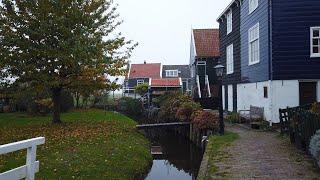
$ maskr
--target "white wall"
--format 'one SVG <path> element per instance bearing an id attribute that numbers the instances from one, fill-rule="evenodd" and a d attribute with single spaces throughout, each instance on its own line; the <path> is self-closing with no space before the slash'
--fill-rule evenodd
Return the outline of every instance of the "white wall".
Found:
<path id="1" fill-rule="evenodd" d="M 275 124 L 279 122 L 279 111 L 280 107 L 282 109 L 288 107 L 294 107 L 299 106 L 299 81 L 297 80 L 285 80 L 283 81 L 280 80 L 276 81 L 272 81 L 272 112 L 273 110 L 272 116 L 272 120 Z"/>
<path id="2" fill-rule="evenodd" d="M 233 86 L 232 85 L 228 85 L 228 111 L 232 112 L 233 110 Z"/>
<path id="3" fill-rule="evenodd" d="M 222 89 L 222 98 L 223 106 L 223 110 L 225 110 L 225 87 L 223 84 Z"/>
<path id="4" fill-rule="evenodd" d="M 282 108 L 299 106 L 299 80 L 287 80 L 283 81 L 279 80 L 280 81 L 268 81 L 255 83 L 243 84 L 238 84 L 237 86 L 238 96 L 237 100 L 238 102 L 237 106 L 237 110 L 250 110 L 250 105 L 260 107 L 264 107 L 265 115 L 266 120 L 273 123 L 279 123 L 279 109 Z M 268 98 L 264 98 L 264 87 L 268 87 Z M 317 94 L 320 94 L 319 89 Z"/>
<path id="5" fill-rule="evenodd" d="M 270 88 L 270 84 L 269 80 L 264 82 L 253 83 L 243 84 L 238 84 L 237 87 L 237 110 L 249 110 L 251 106 L 262 107 L 264 108 L 265 116 L 266 120 L 270 121 L 272 119 L 270 101 L 271 103 Z M 268 98 L 264 98 L 264 87 L 268 87 Z"/>

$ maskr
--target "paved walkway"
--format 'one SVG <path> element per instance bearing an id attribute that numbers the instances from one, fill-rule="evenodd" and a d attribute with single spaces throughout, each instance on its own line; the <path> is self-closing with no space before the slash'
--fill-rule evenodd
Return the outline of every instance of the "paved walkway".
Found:
<path id="1" fill-rule="evenodd" d="M 240 139 L 236 140 L 233 144 L 225 149 L 226 156 L 218 161 L 221 161 L 214 164 L 219 168 L 218 172 L 218 176 L 212 177 L 212 179 L 219 179 L 219 174 L 225 179 L 291 179 L 320 179 L 319 170 L 315 168 L 311 159 L 302 152 L 298 151 L 293 145 L 292 146 L 287 138 L 280 137 L 278 133 L 264 132 L 245 129 L 238 126 L 228 126 L 226 130 L 238 133 L 240 135 Z"/>

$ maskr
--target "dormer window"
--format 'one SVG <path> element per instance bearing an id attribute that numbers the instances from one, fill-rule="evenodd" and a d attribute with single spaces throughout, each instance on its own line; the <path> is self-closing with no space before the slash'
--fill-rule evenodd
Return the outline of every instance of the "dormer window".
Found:
<path id="1" fill-rule="evenodd" d="M 259 2 L 259 0 L 249 0 L 249 14 L 250 14 L 256 10 L 258 6 Z"/>
<path id="2" fill-rule="evenodd" d="M 178 70 L 167 70 L 165 71 L 166 73 L 166 77 L 178 77 L 178 72 L 179 74 Z"/>
<path id="3" fill-rule="evenodd" d="M 232 31 L 232 11 L 231 10 L 227 13 L 226 17 L 227 15 L 227 34 L 231 33 Z"/>
<path id="4" fill-rule="evenodd" d="M 311 27 L 311 33 L 310 31 L 311 40 L 310 38 L 311 44 L 311 57 L 320 57 L 320 27 Z"/>

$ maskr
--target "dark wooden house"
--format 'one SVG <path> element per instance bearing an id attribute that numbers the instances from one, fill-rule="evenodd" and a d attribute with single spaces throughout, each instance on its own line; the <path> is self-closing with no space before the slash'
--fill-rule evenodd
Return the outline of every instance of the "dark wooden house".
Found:
<path id="1" fill-rule="evenodd" d="M 211 98 L 218 95 L 218 89 L 216 85 L 217 83 L 217 79 L 214 68 L 218 61 L 220 56 L 219 41 L 219 29 L 193 29 L 191 38 L 190 59 L 190 63 L 192 82 L 192 94 L 194 98 L 201 99 Z"/>
<path id="2" fill-rule="evenodd" d="M 226 68 L 226 72 L 223 78 L 223 85 L 222 89 L 223 93 L 223 108 L 229 111 L 233 111 L 237 109 L 237 84 L 240 83 L 241 77 L 241 50 L 240 27 L 240 8 L 241 1 L 237 0 L 232 2 L 218 18 L 220 34 L 220 58 L 221 62 Z"/>
<path id="3" fill-rule="evenodd" d="M 239 21 L 231 23 L 234 27 L 240 24 L 240 32 L 235 40 L 240 38 L 240 67 L 237 61 L 238 47 L 233 47 L 234 70 L 233 74 L 238 74 L 236 78 L 232 79 L 228 73 L 224 79 L 225 84 L 236 84 L 236 90 L 233 86 L 233 96 L 231 101 L 237 105 L 233 105 L 233 111 L 248 110 L 252 106 L 260 107 L 264 109 L 264 113 L 265 119 L 271 123 L 279 123 L 279 108 L 283 108 L 308 104 L 316 101 L 320 101 L 320 20 L 320 1 L 314 0 L 233 0 L 219 18 L 221 37 L 221 46 L 226 42 L 223 33 L 226 29 L 225 24 L 228 17 L 228 12 L 232 11 L 232 21 Z M 229 97 L 225 98 L 225 104 L 229 104 L 231 98 L 228 94 L 229 90 L 224 95 Z M 222 59 L 226 59 L 224 51 L 228 48 L 221 47 L 221 54 Z M 239 8 L 240 13 L 236 12 Z"/>

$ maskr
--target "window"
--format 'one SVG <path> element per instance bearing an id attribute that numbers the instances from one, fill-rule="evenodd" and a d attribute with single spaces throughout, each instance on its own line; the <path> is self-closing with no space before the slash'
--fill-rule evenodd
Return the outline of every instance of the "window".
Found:
<path id="1" fill-rule="evenodd" d="M 139 79 L 138 81 L 137 79 L 137 86 L 142 85 L 140 84 L 144 84 L 144 80 L 143 79 Z"/>
<path id="2" fill-rule="evenodd" d="M 226 52 L 226 66 L 227 66 L 226 68 L 227 74 L 232 74 L 234 71 L 234 67 L 233 52 L 233 44 L 232 44 L 228 46 L 226 50 L 227 54 Z"/>
<path id="3" fill-rule="evenodd" d="M 257 9 L 259 2 L 259 0 L 249 0 L 249 14 L 250 14 Z"/>
<path id="4" fill-rule="evenodd" d="M 206 61 L 198 61 L 197 63 L 198 67 L 200 65 L 204 65 L 205 66 L 206 65 Z"/>
<path id="5" fill-rule="evenodd" d="M 178 70 L 166 70 L 166 77 L 178 77 Z"/>
<path id="6" fill-rule="evenodd" d="M 228 11 L 227 18 L 227 34 L 228 34 L 232 32 L 232 13 L 231 9 L 229 13 Z"/>
<path id="7" fill-rule="evenodd" d="M 311 27 L 311 34 L 310 32 L 311 38 L 310 40 L 311 44 L 311 57 L 320 57 L 320 27 Z"/>
<path id="8" fill-rule="evenodd" d="M 268 87 L 264 87 L 263 90 L 264 88 L 264 98 L 268 98 Z"/>
<path id="9" fill-rule="evenodd" d="M 249 29 L 248 33 L 249 45 L 249 65 L 253 65 L 254 64 L 259 63 L 260 59 L 260 55 L 259 40 L 259 23 L 256 24 L 256 25 Z"/>

